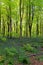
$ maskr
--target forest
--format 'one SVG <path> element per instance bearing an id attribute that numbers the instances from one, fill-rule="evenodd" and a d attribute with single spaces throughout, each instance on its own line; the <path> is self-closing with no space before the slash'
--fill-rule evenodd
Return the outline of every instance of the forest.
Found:
<path id="1" fill-rule="evenodd" d="M 43 65 L 43 0 L 0 0 L 0 65 L 36 65 L 34 64 L 39 65 Z"/>

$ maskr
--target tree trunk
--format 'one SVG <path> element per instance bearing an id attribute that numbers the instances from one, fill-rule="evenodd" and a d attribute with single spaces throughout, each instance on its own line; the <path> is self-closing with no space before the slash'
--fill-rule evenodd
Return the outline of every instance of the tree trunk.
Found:
<path id="1" fill-rule="evenodd" d="M 1 32 L 1 12 L 0 14 L 0 34 Z"/>
<path id="2" fill-rule="evenodd" d="M 8 21 L 7 25 L 8 23 L 8 35 L 11 39 L 12 35 L 12 23 L 11 12 L 11 3 L 10 5 L 11 1 L 9 0 L 8 5 L 9 3 L 8 8 L 6 6 L 7 13 L 7 17 Z"/>
<path id="3" fill-rule="evenodd" d="M 8 35 L 7 35 L 9 38 L 9 23 L 7 23 L 8 27 Z"/>
<path id="4" fill-rule="evenodd" d="M 29 33 L 30 37 L 31 37 L 32 25 L 29 25 Z"/>
<path id="5" fill-rule="evenodd" d="M 22 23 L 24 11 L 24 4 L 24 0 L 23 1 L 21 0 L 20 1 L 20 39 L 22 36 Z"/>
<path id="6" fill-rule="evenodd" d="M 0 5 L 0 34 L 1 32 L 1 3 Z"/>
<path id="7" fill-rule="evenodd" d="M 28 37 L 28 24 L 26 22 L 26 37 Z"/>
<path id="8" fill-rule="evenodd" d="M 21 17 L 20 24 L 20 39 L 22 36 L 22 19 Z"/>
<path id="9" fill-rule="evenodd" d="M 10 16 L 10 39 L 12 36 L 12 21 Z"/>
<path id="10" fill-rule="evenodd" d="M 41 35 L 41 17 L 40 19 L 40 37 Z"/>
<path id="11" fill-rule="evenodd" d="M 38 21 L 38 17 L 37 19 L 36 30 L 36 34 L 38 37 L 39 33 L 39 28 Z"/>
<path id="12" fill-rule="evenodd" d="M 15 31 L 15 22 L 14 24 L 14 33 Z"/>
<path id="13" fill-rule="evenodd" d="M 5 22 L 3 17 L 3 24 L 2 22 L 3 26 L 2 31 L 3 32 L 3 36 L 5 36 L 5 25 L 4 21 Z"/>
<path id="14" fill-rule="evenodd" d="M 20 39 L 22 36 L 22 22 L 21 11 L 22 13 L 21 8 L 22 0 L 20 0 Z"/>
<path id="15" fill-rule="evenodd" d="M 9 13 L 10 11 L 9 19 L 10 24 L 9 22 L 10 25 L 10 29 L 9 27 L 10 31 L 10 39 L 12 36 L 12 24 L 11 13 L 11 5 L 9 3 Z M 10 2 L 10 1 L 9 0 L 9 2 Z"/>
<path id="16" fill-rule="evenodd" d="M 16 33 L 18 33 L 18 21 L 16 21 Z"/>
<path id="17" fill-rule="evenodd" d="M 34 15 L 34 8 L 35 10 L 33 3 L 31 5 L 31 1 L 29 0 L 29 33 L 31 38 L 32 26 Z M 32 21 L 31 18 L 31 14 L 32 16 Z"/>
<path id="18" fill-rule="evenodd" d="M 26 10 L 26 37 L 28 37 L 28 5 L 27 3 Z"/>

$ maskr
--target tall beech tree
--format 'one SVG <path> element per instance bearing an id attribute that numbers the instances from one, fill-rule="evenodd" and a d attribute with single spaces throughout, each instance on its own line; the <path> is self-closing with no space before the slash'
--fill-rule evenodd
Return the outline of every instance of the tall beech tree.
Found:
<path id="1" fill-rule="evenodd" d="M 19 4 L 20 10 L 20 37 L 22 37 L 22 22 L 24 13 L 24 0 L 23 1 L 21 0 L 20 1 L 20 6 Z"/>
<path id="2" fill-rule="evenodd" d="M 28 3 L 26 6 L 26 26 L 25 24 L 26 28 L 26 37 L 28 37 Z"/>
<path id="3" fill-rule="evenodd" d="M 7 20 L 9 21 L 7 21 L 8 29 L 8 36 L 11 37 L 12 37 L 12 20 L 11 9 L 11 0 L 8 0 L 7 4 L 8 3 L 7 7 L 6 5 L 7 16 Z"/>
<path id="4" fill-rule="evenodd" d="M 33 5 L 33 2 L 31 2 L 31 0 L 29 0 L 29 33 L 31 38 L 32 24 L 33 23 L 33 18 L 34 18 L 34 5 Z M 33 16 L 31 17 L 31 16 Z M 32 19 L 31 19 L 32 18 Z"/>
<path id="5" fill-rule="evenodd" d="M 1 32 L 1 0 L 0 2 L 0 34 Z"/>

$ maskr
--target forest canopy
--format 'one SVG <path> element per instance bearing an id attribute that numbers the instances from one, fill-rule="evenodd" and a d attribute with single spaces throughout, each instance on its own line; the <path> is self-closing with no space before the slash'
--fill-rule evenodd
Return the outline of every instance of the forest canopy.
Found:
<path id="1" fill-rule="evenodd" d="M 13 37 L 42 37 L 43 35 L 43 0 L 0 0 L 0 36 L 4 36 Z"/>

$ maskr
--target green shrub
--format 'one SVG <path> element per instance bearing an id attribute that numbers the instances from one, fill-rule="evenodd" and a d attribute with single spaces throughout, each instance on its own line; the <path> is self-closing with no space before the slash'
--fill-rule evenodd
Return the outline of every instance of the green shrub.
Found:
<path id="1" fill-rule="evenodd" d="M 0 39 L 4 42 L 7 40 L 5 39 L 7 38 L 3 37 Z"/>
<path id="2" fill-rule="evenodd" d="M 4 56 L 0 56 L 0 63 L 4 63 L 5 59 L 5 57 Z"/>
<path id="3" fill-rule="evenodd" d="M 19 33 L 13 32 L 12 33 L 13 38 L 15 35 L 15 37 L 19 37 Z"/>
<path id="4" fill-rule="evenodd" d="M 13 63 L 15 59 L 13 58 L 17 58 L 16 57 L 18 53 L 16 48 L 12 47 L 13 48 L 5 48 L 5 50 L 6 60 L 8 60 L 7 63 L 8 61 L 8 65 L 13 65 Z"/>
<path id="5" fill-rule="evenodd" d="M 14 47 L 10 48 L 5 48 L 6 57 L 7 56 L 13 56 L 17 54 L 17 52 L 16 48 L 12 48 Z"/>
<path id="6" fill-rule="evenodd" d="M 18 57 L 19 62 L 23 62 L 21 61 L 25 58 L 24 57 L 19 55 L 19 59 Z"/>
<path id="7" fill-rule="evenodd" d="M 32 48 L 30 44 L 26 44 L 25 46 L 24 44 L 24 49 L 27 51 L 32 52 L 33 50 L 33 46 Z"/>
<path id="8" fill-rule="evenodd" d="M 37 56 L 36 59 L 40 61 L 43 61 L 43 55 L 39 56 Z"/>
<path id="9" fill-rule="evenodd" d="M 19 49 L 18 58 L 19 62 L 22 62 L 25 57 L 25 52 L 23 48 L 21 46 Z"/>
<path id="10" fill-rule="evenodd" d="M 13 63 L 12 59 L 8 61 L 8 65 L 13 65 Z"/>
<path id="11" fill-rule="evenodd" d="M 40 43 L 35 43 L 32 45 L 36 48 L 40 47 Z"/>
<path id="12" fill-rule="evenodd" d="M 3 63 L 0 63 L 0 65 L 3 65 Z"/>
<path id="13" fill-rule="evenodd" d="M 38 51 L 37 49 L 33 47 L 29 44 L 25 44 L 27 45 L 24 45 L 24 50 L 29 52 L 30 54 L 30 52 L 35 53 L 39 52 Z"/>
<path id="14" fill-rule="evenodd" d="M 30 64 L 30 60 L 29 57 L 27 57 L 22 55 L 20 56 L 19 54 L 19 62 L 21 62 L 23 64 Z"/>

